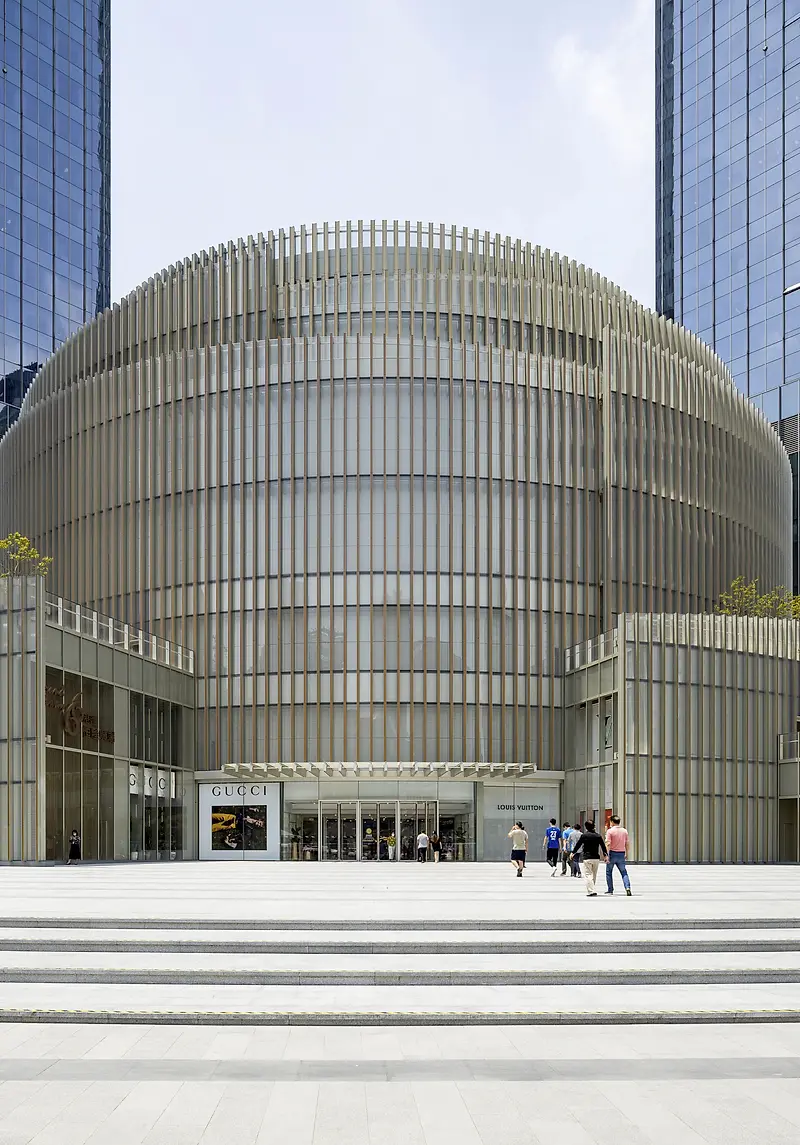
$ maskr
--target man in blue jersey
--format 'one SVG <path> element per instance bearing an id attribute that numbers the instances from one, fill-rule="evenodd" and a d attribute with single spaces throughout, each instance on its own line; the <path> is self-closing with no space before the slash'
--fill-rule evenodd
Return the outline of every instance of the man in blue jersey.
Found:
<path id="1" fill-rule="evenodd" d="M 543 847 L 546 851 L 547 862 L 552 868 L 551 877 L 555 876 L 557 869 L 559 852 L 561 837 L 561 830 L 557 827 L 557 822 L 555 818 L 551 818 L 550 823 L 545 832 L 543 843 Z"/>

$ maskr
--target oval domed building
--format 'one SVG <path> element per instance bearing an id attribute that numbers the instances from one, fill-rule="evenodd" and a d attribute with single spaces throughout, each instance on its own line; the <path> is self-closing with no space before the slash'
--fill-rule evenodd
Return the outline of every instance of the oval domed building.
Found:
<path id="1" fill-rule="evenodd" d="M 786 453 L 768 423 L 735 388 L 724 365 L 697 337 L 640 305 L 604 278 L 564 258 L 525 243 L 458 228 L 385 222 L 300 228 L 222 246 L 161 272 L 73 336 L 45 365 L 27 394 L 21 418 L 0 445 L 0 533 L 19 528 L 55 559 L 50 581 L 58 592 L 196 650 L 198 771 L 241 765 L 292 770 L 299 810 L 283 834 L 304 848 L 303 784 L 330 782 L 330 801 L 349 800 L 330 764 L 363 765 L 358 800 L 373 799 L 374 836 L 381 833 L 378 783 L 444 775 L 464 786 L 472 769 L 493 766 L 513 778 L 563 769 L 561 653 L 611 628 L 622 612 L 708 613 L 721 590 L 738 574 L 791 584 L 791 476 Z M 338 810 L 332 836 L 340 858 L 351 845 L 349 816 Z M 353 829 L 359 854 L 364 848 L 363 819 Z"/>

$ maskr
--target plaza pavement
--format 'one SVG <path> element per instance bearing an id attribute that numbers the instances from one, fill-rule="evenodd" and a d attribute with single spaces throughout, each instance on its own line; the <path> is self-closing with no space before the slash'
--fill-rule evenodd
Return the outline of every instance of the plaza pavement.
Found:
<path id="1" fill-rule="evenodd" d="M 508 865 L 338 866 L 321 864 L 189 863 L 0 868 L 0 1145 L 204 1145 L 221 1141 L 247 1145 L 424 1145 L 435 1142 L 601 1145 L 613 1130 L 614 1145 L 800 1144 L 800 867 L 632 867 L 634 897 L 586 898 L 581 881 L 556 876 L 537 863 L 517 880 Z"/>

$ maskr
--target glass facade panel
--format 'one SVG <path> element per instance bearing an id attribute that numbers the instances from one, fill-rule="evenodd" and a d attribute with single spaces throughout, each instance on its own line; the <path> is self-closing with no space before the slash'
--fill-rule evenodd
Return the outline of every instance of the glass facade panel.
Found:
<path id="1" fill-rule="evenodd" d="M 24 394 L 42 363 L 78 327 L 110 304 L 110 0 L 74 0 L 64 5 L 45 0 L 27 0 L 24 4 L 10 3 L 3 9 L 3 65 L 0 113 L 0 235 L 4 258 L 0 260 L 0 437 L 17 418 Z"/>
<path id="2" fill-rule="evenodd" d="M 656 0 L 656 193 L 657 197 L 656 300 L 658 311 L 681 322 L 713 347 L 730 368 L 735 381 L 779 431 L 790 456 L 794 478 L 794 592 L 800 588 L 798 451 L 800 439 L 800 409 L 798 402 L 800 306 L 800 264 L 800 25 L 795 11 L 781 0 L 755 4 L 750 0 L 726 0 L 725 4 L 694 0 Z"/>

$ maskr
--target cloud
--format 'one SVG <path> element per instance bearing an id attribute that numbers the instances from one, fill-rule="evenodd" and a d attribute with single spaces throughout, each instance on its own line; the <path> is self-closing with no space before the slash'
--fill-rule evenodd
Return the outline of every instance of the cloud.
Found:
<path id="1" fill-rule="evenodd" d="M 646 0 L 613 0 L 613 6 L 574 0 L 555 7 L 544 0 L 501 0 L 485 22 L 485 0 L 306 0 L 300 3 L 194 0 L 115 0 L 112 111 L 112 297 L 116 298 L 162 267 L 213 243 L 284 226 L 341 219 L 396 218 L 451 223 L 512 235 L 585 262 L 647 302 L 653 294 L 653 33 Z"/>
<path id="2" fill-rule="evenodd" d="M 650 0 L 629 0 L 623 7 L 623 13 L 612 26 L 611 35 L 603 42 L 591 43 L 577 31 L 562 35 L 556 40 L 551 57 L 551 71 L 560 99 L 570 101 L 575 112 L 583 112 L 589 121 L 595 124 L 617 159 L 631 168 L 640 168 L 651 161 L 654 109 L 653 54 L 644 57 L 641 49 L 653 24 Z"/>

